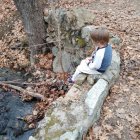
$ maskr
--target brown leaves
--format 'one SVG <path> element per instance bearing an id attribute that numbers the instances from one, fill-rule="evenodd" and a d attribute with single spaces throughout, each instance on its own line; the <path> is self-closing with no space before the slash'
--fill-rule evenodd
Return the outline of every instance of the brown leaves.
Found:
<path id="1" fill-rule="evenodd" d="M 93 24 L 96 25 L 102 25 L 107 27 L 111 33 L 116 34 L 120 37 L 122 41 L 121 44 L 121 48 L 120 52 L 121 56 L 121 68 L 120 77 L 118 81 L 110 90 L 110 94 L 107 98 L 106 102 L 104 104 L 102 113 L 100 121 L 93 127 L 95 134 L 95 140 L 102 139 L 127 139 L 131 138 L 136 140 L 140 138 L 139 131 L 139 127 L 135 124 L 139 124 L 140 114 L 139 108 L 140 102 L 140 96 L 139 92 L 140 86 L 139 87 L 140 71 L 140 56 L 139 52 L 140 48 L 140 27 L 139 29 L 140 21 L 140 17 L 136 14 L 140 12 L 137 6 L 140 2 L 132 1 L 127 3 L 121 0 L 120 1 L 114 0 L 100 0 L 100 2 L 96 2 L 96 6 L 91 7 L 91 9 L 96 9 L 96 18 Z M 106 10 L 105 3 L 108 3 L 108 10 Z M 116 49 L 116 46 L 113 47 Z M 136 132 L 135 130 L 136 127 Z"/>
<path id="2" fill-rule="evenodd" d="M 90 4 L 96 0 L 61 0 L 58 2 L 53 3 L 53 5 L 57 8 L 63 8 L 70 9 L 76 7 L 88 6 Z M 48 14 L 47 9 L 46 11 L 45 9 L 44 14 Z M 50 4 L 49 2 L 48 4 Z"/>
<path id="3" fill-rule="evenodd" d="M 52 64 L 53 60 L 52 62 L 53 56 L 53 54 L 51 53 L 46 54 L 48 55 L 39 54 L 41 55 L 35 56 L 38 58 L 39 62 L 37 65 L 37 67 L 43 68 L 44 69 L 51 70 L 52 68 Z"/>
<path id="4" fill-rule="evenodd" d="M 62 79 L 67 78 L 68 78 L 68 73 L 58 73 L 56 74 L 54 73 L 50 70 L 46 70 L 43 66 L 43 69 L 41 64 L 40 61 L 47 62 L 43 60 L 43 59 L 50 61 L 52 58 L 53 57 L 52 54 L 47 54 L 49 55 L 40 55 L 41 57 L 39 63 L 36 67 L 36 69 L 30 71 L 33 75 L 33 77 L 28 80 L 31 84 L 27 87 L 28 90 L 34 92 L 34 93 L 38 93 L 44 96 L 46 99 L 45 101 L 41 101 L 36 104 L 31 116 L 26 117 L 26 120 L 29 125 L 29 127 L 34 127 L 34 122 L 35 122 L 43 118 L 44 116 L 45 111 L 49 108 L 53 101 L 54 101 L 60 97 L 64 97 L 66 92 L 67 92 L 69 88 L 68 87 L 67 82 Z M 34 99 L 30 96 L 29 96 L 22 94 L 21 96 L 24 101 L 28 101 Z M 30 82 L 34 82 L 34 84 L 32 83 Z M 36 84 L 35 82 L 36 80 Z M 39 60 L 39 57 L 38 58 Z M 48 59 L 49 57 L 49 60 Z M 45 63 L 44 64 L 45 66 Z"/>
<path id="5" fill-rule="evenodd" d="M 22 21 L 18 21 L 14 23 L 14 29 L 12 31 L 13 35 L 7 34 L 4 36 L 6 37 L 2 39 L 4 40 L 0 40 L 0 67 L 6 67 L 16 69 L 20 69 L 25 68 L 29 65 L 29 61 L 27 57 L 26 51 L 24 50 L 21 51 L 21 50 L 17 48 L 16 50 L 13 50 L 11 47 L 16 44 L 14 43 L 21 40 L 24 38 L 25 38 L 25 33 L 23 32 L 23 28 L 21 22 Z M 21 43 L 22 45 L 22 42 Z"/>
<path id="6" fill-rule="evenodd" d="M 64 73 L 57 73 L 57 78 L 61 80 L 66 81 L 69 75 L 67 72 L 62 72 Z"/>
<path id="7" fill-rule="evenodd" d="M 0 8 L 1 6 L 0 13 L 1 13 L 0 18 L 0 22 L 4 21 L 6 19 L 4 18 L 8 18 L 11 17 L 13 13 L 11 12 L 16 11 L 15 4 L 14 6 L 13 1 L 9 0 L 2 0 L 0 3 Z"/>

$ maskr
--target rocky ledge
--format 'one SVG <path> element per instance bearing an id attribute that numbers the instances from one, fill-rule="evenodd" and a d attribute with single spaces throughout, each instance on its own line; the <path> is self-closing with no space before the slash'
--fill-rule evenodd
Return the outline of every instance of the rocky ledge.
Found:
<path id="1" fill-rule="evenodd" d="M 81 74 L 78 78 L 76 82 L 69 91 L 65 97 L 66 98 L 60 98 L 54 102 L 52 106 L 46 113 L 45 117 L 40 123 L 33 136 L 30 137 L 29 140 L 82 140 L 83 135 L 87 132 L 90 127 L 99 119 L 100 113 L 103 103 L 105 99 L 108 94 L 110 88 L 115 82 L 119 76 L 120 68 L 120 58 L 119 53 L 114 50 L 113 51 L 113 57 L 111 66 L 108 69 L 104 74 L 98 75 L 89 75 Z"/>

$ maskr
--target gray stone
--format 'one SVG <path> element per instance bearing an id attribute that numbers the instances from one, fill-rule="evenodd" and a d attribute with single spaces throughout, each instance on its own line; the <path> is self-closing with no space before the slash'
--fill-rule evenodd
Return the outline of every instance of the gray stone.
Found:
<path id="1" fill-rule="evenodd" d="M 31 137 L 30 135 L 29 140 L 38 140 L 36 139 L 35 139 L 32 135 Z"/>
<path id="2" fill-rule="evenodd" d="M 84 24 L 86 24 L 89 23 L 87 24 L 93 23 L 94 19 L 95 19 L 95 15 L 94 17 L 93 13 L 90 13 L 92 12 L 88 9 L 82 8 L 75 8 L 74 7 L 73 12 L 76 17 L 77 21 L 77 28 L 79 29 L 84 26 L 86 25 Z"/>
<path id="3" fill-rule="evenodd" d="M 80 74 L 76 77 L 75 82 L 75 84 L 80 85 L 82 85 L 85 81 L 87 77 L 87 75 L 85 74 Z"/>
<path id="4" fill-rule="evenodd" d="M 84 27 L 83 27 L 81 31 L 81 37 L 85 39 L 86 42 L 89 42 L 90 40 L 90 35 L 91 31 L 92 31 L 97 27 L 93 25 L 89 25 Z"/>
<path id="5" fill-rule="evenodd" d="M 96 74 L 88 75 L 87 80 L 88 83 L 92 85 L 95 83 L 101 78 L 103 74 L 101 72 L 100 74 Z M 93 82 L 94 80 L 94 83 Z M 93 83 L 93 84 L 92 84 L 92 83 Z"/>
<path id="6" fill-rule="evenodd" d="M 95 112 L 97 112 L 102 105 L 104 100 L 107 95 L 108 89 L 108 82 L 104 81 L 106 80 L 101 79 L 99 80 L 98 81 L 92 88 L 91 88 L 87 94 L 87 96 L 85 102 L 89 109 L 89 115 L 91 115 Z"/>
<path id="7" fill-rule="evenodd" d="M 92 47 L 96 45 L 92 43 L 94 43 L 92 40 L 90 35 L 92 31 L 97 27 L 93 25 L 89 25 L 84 27 L 81 29 L 81 37 L 85 40 L 86 44 L 86 45 L 90 50 L 92 45 Z"/>
<path id="8" fill-rule="evenodd" d="M 89 75 L 87 78 L 87 82 L 91 85 L 93 85 L 95 82 L 95 78 L 94 80 L 93 75 Z"/>
<path id="9" fill-rule="evenodd" d="M 65 73 L 66 72 L 73 72 L 75 68 L 75 65 L 79 64 L 79 60 L 80 60 L 86 57 L 86 51 L 85 53 L 86 47 L 91 48 L 88 46 L 91 46 L 91 43 L 88 42 L 88 43 L 85 42 L 85 38 L 82 38 L 80 34 L 81 32 L 82 27 L 84 27 L 88 22 L 88 24 L 93 23 L 94 18 L 95 18 L 93 14 L 90 11 L 90 10 L 83 8 L 74 8 L 70 10 L 68 10 L 60 8 L 61 9 L 56 9 L 56 11 L 49 10 L 48 12 L 48 16 L 43 18 L 46 19 L 44 20 L 48 23 L 47 30 L 47 37 L 46 39 L 47 43 L 53 44 L 56 46 L 58 46 L 58 25 L 60 25 L 60 37 L 62 46 L 64 47 L 62 57 L 62 61 Z M 60 56 L 57 48 L 53 46 L 52 51 L 55 57 L 56 56 L 53 62 L 53 68 L 54 72 L 62 72 L 62 69 L 59 60 L 59 56 Z M 69 52 L 69 50 L 72 50 L 72 52 Z M 86 32 L 84 29 L 83 32 Z M 88 33 L 89 32 L 85 33 L 87 35 Z M 74 60 L 73 58 L 74 55 Z M 67 49 L 68 47 L 68 51 Z"/>
<path id="10" fill-rule="evenodd" d="M 67 100 L 68 99 L 72 99 L 70 100 L 77 98 L 81 95 L 81 87 L 75 84 L 71 87 L 71 88 L 66 95 Z"/>
<path id="11" fill-rule="evenodd" d="M 111 44 L 116 45 L 120 45 L 121 41 L 121 39 L 117 36 L 113 36 L 110 40 Z"/>
<path id="12" fill-rule="evenodd" d="M 47 22 L 48 24 L 49 17 L 47 16 L 44 17 L 45 22 Z"/>
<path id="13" fill-rule="evenodd" d="M 76 130 L 72 132 L 67 132 L 60 137 L 60 140 L 76 140 L 78 137 L 78 132 Z"/>
<path id="14" fill-rule="evenodd" d="M 57 56 L 58 52 L 59 51 L 57 47 L 53 47 L 52 50 L 53 55 L 56 56 Z"/>
<path id="15" fill-rule="evenodd" d="M 113 51 L 112 62 L 114 62 L 119 66 L 120 65 L 120 61 L 119 52 L 118 52 L 114 50 Z M 112 68 L 114 68 L 113 66 Z"/>
<path id="16" fill-rule="evenodd" d="M 71 58 L 70 54 L 64 51 L 62 51 L 62 65 L 65 72 L 68 72 L 71 66 Z M 61 66 L 60 61 L 61 61 L 60 57 L 60 53 L 58 52 L 53 62 L 53 71 L 56 72 L 63 72 Z"/>
<path id="17" fill-rule="evenodd" d="M 93 21 L 95 18 L 95 17 L 90 11 L 90 10 L 83 8 L 74 8 L 68 11 L 66 9 L 62 9 L 62 8 L 60 9 L 56 9 L 56 11 L 51 11 L 50 9 L 49 14 L 47 17 L 44 17 L 44 20 L 48 23 L 52 22 L 52 19 L 57 18 L 58 22 L 59 20 L 60 26 L 60 27 L 66 30 L 67 32 L 69 29 L 76 30 L 74 29 L 79 29 L 84 26 L 85 26 L 85 24 L 89 23 L 93 23 Z"/>
<path id="18" fill-rule="evenodd" d="M 116 81 L 115 76 L 112 72 L 111 70 L 109 71 L 108 69 L 102 76 L 101 78 L 108 82 L 108 83 L 112 85 L 112 82 L 113 84 L 115 79 Z"/>

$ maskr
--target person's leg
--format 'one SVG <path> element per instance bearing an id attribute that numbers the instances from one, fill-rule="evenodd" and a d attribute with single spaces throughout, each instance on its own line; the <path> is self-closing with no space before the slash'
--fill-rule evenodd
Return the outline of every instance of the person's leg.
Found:
<path id="1" fill-rule="evenodd" d="M 80 64 L 77 68 L 75 72 L 72 76 L 71 80 L 74 81 L 75 81 L 76 77 L 81 73 L 89 74 L 93 74 L 98 75 L 96 74 L 101 74 L 101 73 L 95 70 L 91 70 L 87 65 L 85 60 L 82 60 Z"/>
<path id="2" fill-rule="evenodd" d="M 90 74 L 101 74 L 101 73 L 94 69 L 90 69 L 87 64 L 86 61 L 87 60 L 82 60 L 79 66 L 78 65 L 78 69 L 81 73 Z"/>
<path id="3" fill-rule="evenodd" d="M 74 74 L 73 74 L 71 79 L 73 80 L 71 81 L 75 81 L 76 77 L 82 72 L 79 70 L 79 66 L 78 66 Z"/>

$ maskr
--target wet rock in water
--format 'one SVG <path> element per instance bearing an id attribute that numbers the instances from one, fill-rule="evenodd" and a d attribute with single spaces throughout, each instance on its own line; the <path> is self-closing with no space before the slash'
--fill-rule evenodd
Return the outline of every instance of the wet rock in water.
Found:
<path id="1" fill-rule="evenodd" d="M 10 140 L 10 139 L 15 140 L 19 140 L 19 136 L 20 138 L 20 140 L 25 140 L 25 136 L 26 138 L 30 136 L 30 133 L 33 131 L 27 132 L 26 131 L 28 130 L 27 125 L 23 120 L 17 118 L 21 118 L 28 114 L 31 114 L 34 103 L 28 103 L 22 102 L 18 96 L 17 95 L 13 95 L 13 93 L 5 92 L 6 93 L 2 92 L 0 94 L 2 97 L 0 99 L 0 140 L 3 140 L 4 138 Z M 25 134 L 23 133 L 26 132 Z"/>

